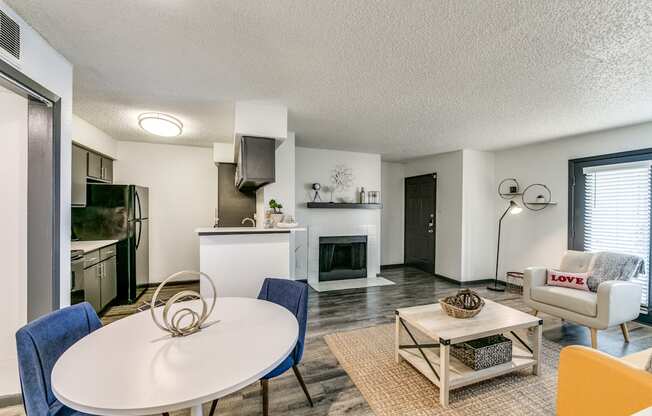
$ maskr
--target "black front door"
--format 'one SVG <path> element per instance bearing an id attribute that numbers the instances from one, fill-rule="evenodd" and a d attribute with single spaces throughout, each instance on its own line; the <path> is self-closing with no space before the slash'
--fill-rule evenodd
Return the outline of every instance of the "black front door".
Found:
<path id="1" fill-rule="evenodd" d="M 435 266 L 435 218 L 436 196 L 436 174 L 405 178 L 405 223 L 404 260 L 405 264 L 418 268 L 426 272 L 434 274 Z"/>

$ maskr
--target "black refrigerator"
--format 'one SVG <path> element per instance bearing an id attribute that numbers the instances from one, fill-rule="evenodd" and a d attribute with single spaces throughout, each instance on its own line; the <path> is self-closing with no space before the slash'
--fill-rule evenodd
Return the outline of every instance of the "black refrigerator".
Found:
<path id="1" fill-rule="evenodd" d="M 94 184 L 87 184 L 87 202 L 85 208 L 72 208 L 72 231 L 74 236 L 80 240 L 119 240 L 117 247 L 117 280 L 118 300 L 122 303 L 134 303 L 147 286 L 149 282 L 149 233 L 148 188 L 134 185 Z"/>

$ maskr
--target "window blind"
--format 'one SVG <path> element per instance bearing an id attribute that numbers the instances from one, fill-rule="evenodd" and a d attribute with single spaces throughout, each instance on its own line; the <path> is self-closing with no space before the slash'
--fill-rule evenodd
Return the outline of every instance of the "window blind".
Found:
<path id="1" fill-rule="evenodd" d="M 641 303 L 647 306 L 650 269 L 650 232 L 651 210 L 652 174 L 650 161 L 625 163 L 588 167 L 583 170 L 585 177 L 585 224 L 584 251 L 612 251 L 637 255 L 644 258 L 646 272 L 633 279 L 642 286 L 643 292 Z"/>

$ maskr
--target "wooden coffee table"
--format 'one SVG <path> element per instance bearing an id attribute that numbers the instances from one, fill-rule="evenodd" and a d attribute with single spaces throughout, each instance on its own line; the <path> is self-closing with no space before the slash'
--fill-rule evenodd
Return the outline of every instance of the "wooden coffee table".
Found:
<path id="1" fill-rule="evenodd" d="M 396 310 L 395 358 L 397 363 L 404 359 L 431 381 L 440 388 L 440 404 L 448 407 L 450 390 L 525 368 L 532 367 L 534 375 L 538 375 L 541 352 L 542 328 L 543 320 L 531 315 L 486 299 L 485 305 L 482 311 L 475 317 L 468 319 L 458 319 L 450 317 L 443 311 L 438 303 L 401 309 Z M 512 339 L 513 350 L 511 362 L 476 371 L 470 368 L 455 358 L 450 356 L 450 349 L 452 345 L 497 334 L 501 334 Z M 534 328 L 533 340 L 529 343 L 524 333 L 518 334 L 514 331 Z"/>

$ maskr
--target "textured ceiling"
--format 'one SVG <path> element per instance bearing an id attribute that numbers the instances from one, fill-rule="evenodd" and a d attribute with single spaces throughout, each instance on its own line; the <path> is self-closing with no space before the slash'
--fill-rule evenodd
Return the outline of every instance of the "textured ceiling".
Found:
<path id="1" fill-rule="evenodd" d="M 281 0 L 265 1 L 165 0 L 57 0 L 5 0 L 75 65 L 74 110 L 78 115 L 120 140 L 152 140 L 137 128 L 136 115 L 144 111 L 165 111 L 181 118 L 187 126 L 184 136 L 163 142 L 201 144 L 231 139 L 235 99 L 274 99 L 289 105 L 289 129 L 296 131 L 299 143 L 307 146 L 383 153 L 384 159 L 395 160 L 462 148 L 495 149 L 652 119 L 652 0 L 522 1 L 443 1 Z"/>

